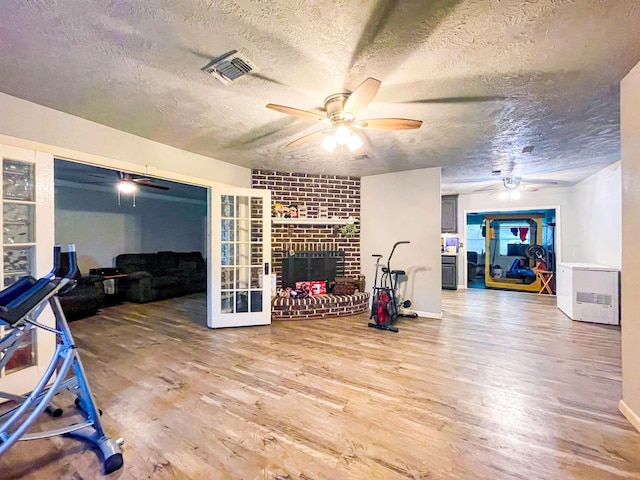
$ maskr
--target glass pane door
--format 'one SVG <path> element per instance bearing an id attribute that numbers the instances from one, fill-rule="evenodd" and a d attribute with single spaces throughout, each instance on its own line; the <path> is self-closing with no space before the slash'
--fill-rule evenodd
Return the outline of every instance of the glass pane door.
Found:
<path id="1" fill-rule="evenodd" d="M 24 276 L 32 276 L 37 278 L 51 269 L 53 236 L 53 158 L 47 154 L 0 145 L 0 159 L 2 171 L 2 185 L 1 189 L 2 211 L 1 217 L 3 229 L 2 244 L 3 261 L 0 268 L 1 287 L 5 288 Z M 53 350 L 55 339 L 53 334 L 34 327 L 23 338 L 18 349 L 0 372 L 0 390 L 19 394 L 31 390 L 35 381 L 40 378 L 40 370 L 48 364 Z M 51 312 L 48 308 L 37 320 L 52 326 L 54 321 Z M 11 331 L 8 326 L 0 326 L 0 337 Z"/>
<path id="2" fill-rule="evenodd" d="M 270 283 L 269 279 L 270 257 L 270 192 L 263 190 L 237 189 L 213 191 L 214 200 L 212 209 L 217 210 L 217 215 L 212 215 L 212 237 L 218 239 L 218 245 L 212 245 L 214 290 L 212 310 L 213 315 L 209 326 L 216 327 L 254 325 L 270 323 Z"/>

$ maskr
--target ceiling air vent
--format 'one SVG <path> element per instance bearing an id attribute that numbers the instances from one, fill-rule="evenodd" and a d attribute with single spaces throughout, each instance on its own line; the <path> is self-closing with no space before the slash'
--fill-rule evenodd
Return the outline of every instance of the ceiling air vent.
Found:
<path id="1" fill-rule="evenodd" d="M 256 66 L 247 59 L 238 54 L 237 50 L 232 50 L 214 59 L 201 69 L 204 72 L 209 74 L 225 85 L 234 81 L 244 75 L 257 70 Z"/>

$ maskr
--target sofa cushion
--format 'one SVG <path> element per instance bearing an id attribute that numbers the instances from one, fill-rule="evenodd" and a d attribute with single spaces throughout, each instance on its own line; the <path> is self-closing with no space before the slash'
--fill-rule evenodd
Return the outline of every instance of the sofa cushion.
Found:
<path id="1" fill-rule="evenodd" d="M 152 281 L 152 287 L 156 289 L 174 288 L 178 291 L 181 284 L 181 280 L 177 276 L 171 275 L 166 275 L 159 277 L 154 277 Z"/>
<path id="2" fill-rule="evenodd" d="M 192 252 L 161 251 L 157 253 L 160 262 L 164 271 L 178 270 L 179 271 L 183 270 L 188 273 L 197 272 L 206 272 L 206 265 L 201 253 L 196 251 Z M 193 264 L 195 264 L 195 269 L 193 268 Z"/>
<path id="3" fill-rule="evenodd" d="M 163 271 L 160 266 L 156 254 L 142 254 L 121 254 L 116 257 L 116 266 L 121 269 L 124 273 L 129 274 L 135 272 L 145 271 L 153 275 L 162 275 Z"/>

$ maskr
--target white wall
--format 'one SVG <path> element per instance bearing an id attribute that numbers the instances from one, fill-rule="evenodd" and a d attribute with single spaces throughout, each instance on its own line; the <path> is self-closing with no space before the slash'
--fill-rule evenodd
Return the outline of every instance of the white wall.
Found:
<path id="1" fill-rule="evenodd" d="M 249 169 L 185 151 L 133 135 L 8 95 L 0 92 L 0 133 L 9 137 L 0 139 L 1 143 L 35 149 L 47 152 L 59 157 L 118 168 L 125 170 L 135 167 L 137 173 L 153 173 L 157 170 L 171 172 L 230 185 L 250 188 L 251 184 L 251 173 Z M 39 144 L 30 146 L 24 142 L 14 143 L 11 136 Z"/>
<path id="2" fill-rule="evenodd" d="M 205 202 L 197 203 L 193 201 L 164 200 L 156 196 L 137 196 L 136 207 L 132 206 L 131 198 L 123 198 L 118 206 L 116 193 L 80 188 L 57 186 L 55 190 L 55 241 L 63 245 L 75 242 L 77 250 L 79 267 L 82 273 L 88 273 L 89 268 L 113 266 L 115 257 L 123 253 L 152 253 L 163 250 L 184 251 L 200 251 L 206 258 L 205 232 L 204 232 L 207 207 Z"/>
<path id="3" fill-rule="evenodd" d="M 392 268 L 406 270 L 409 279 L 402 287 L 403 298 L 412 300 L 412 308 L 422 316 L 440 317 L 441 310 L 440 201 L 440 168 L 432 168 L 364 177 L 361 180 L 361 240 L 362 270 L 366 277 L 367 285 L 372 285 L 375 272 L 371 255 L 378 253 L 387 257 L 394 243 L 403 240 L 410 240 L 410 245 L 400 245 L 392 258 Z"/>
<path id="4" fill-rule="evenodd" d="M 611 266 L 621 269 L 622 263 L 622 251 L 621 162 L 616 163 L 604 169 L 578 184 L 573 189 L 572 209 L 570 213 L 570 220 L 572 224 L 572 229 L 565 245 L 567 252 L 566 261 L 594 263 Z"/>
<path id="5" fill-rule="evenodd" d="M 621 278 L 622 292 L 621 296 L 622 316 L 622 382 L 623 398 L 620 404 L 620 411 L 640 430 L 640 296 L 637 291 L 640 284 L 640 257 L 637 246 L 640 235 L 640 64 L 637 64 L 621 82 L 622 199 L 622 273 Z"/>

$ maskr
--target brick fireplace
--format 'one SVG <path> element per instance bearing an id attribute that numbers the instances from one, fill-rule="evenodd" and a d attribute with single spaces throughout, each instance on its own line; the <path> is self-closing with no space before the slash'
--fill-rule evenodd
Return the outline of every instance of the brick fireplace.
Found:
<path id="1" fill-rule="evenodd" d="M 360 217 L 360 178 L 328 175 L 317 175 L 259 170 L 252 170 L 252 188 L 262 188 L 272 190 L 272 204 L 278 202 L 285 206 L 294 205 L 307 207 L 307 218 L 317 218 L 321 209 L 326 209 L 329 218 L 335 217 L 344 219 Z M 278 286 L 282 283 L 282 260 L 289 256 L 289 251 L 318 251 L 323 250 L 344 252 L 344 276 L 354 276 L 360 274 L 360 236 L 345 237 L 340 233 L 341 225 L 320 224 L 314 225 L 303 224 L 301 219 L 301 224 L 272 224 L 272 267 L 278 278 Z"/>

